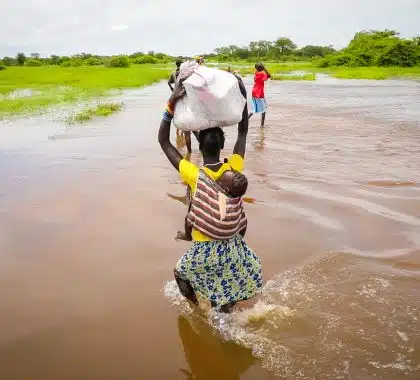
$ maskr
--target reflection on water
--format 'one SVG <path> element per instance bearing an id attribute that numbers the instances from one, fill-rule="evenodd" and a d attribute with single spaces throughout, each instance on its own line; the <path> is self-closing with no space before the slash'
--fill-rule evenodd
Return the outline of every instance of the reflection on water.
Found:
<path id="1" fill-rule="evenodd" d="M 246 208 L 249 224 L 246 240 L 262 259 L 266 282 L 262 301 L 251 310 L 222 315 L 199 316 L 179 297 L 171 270 L 189 243 L 174 241 L 175 232 L 185 223 L 185 187 L 156 142 L 162 102 L 169 94 L 165 83 L 125 94 L 125 111 L 109 119 L 93 120 L 88 126 L 67 127 L 48 115 L 2 123 L 0 127 L 0 291 L 0 378 L 16 380 L 35 379 L 183 379 L 188 378 L 285 379 L 420 379 L 420 295 L 420 98 L 419 83 L 398 81 L 344 81 L 320 76 L 315 82 L 271 82 L 266 86 L 269 106 L 265 128 L 260 128 L 258 118 L 251 119 L 245 169 L 249 182 Z M 237 128 L 226 128 L 226 158 L 232 151 Z M 201 163 L 196 139 L 192 139 L 193 152 L 187 159 Z M 185 141 L 172 130 L 172 138 L 186 155 Z"/>
<path id="2" fill-rule="evenodd" d="M 264 142 L 265 138 L 264 133 L 265 133 L 265 129 L 263 128 L 261 128 L 259 132 L 259 137 L 255 140 L 254 147 L 255 151 L 258 152 L 263 152 L 265 144 Z"/>
<path id="3" fill-rule="evenodd" d="M 180 316 L 178 320 L 178 326 L 179 334 L 184 350 L 185 356 L 190 369 L 180 369 L 186 375 L 186 379 L 201 379 L 199 380 L 227 379 L 231 380 L 240 379 L 242 374 L 251 366 L 255 363 L 257 359 L 253 355 L 251 350 L 243 347 L 231 341 L 224 341 L 221 337 L 217 337 L 203 322 L 196 318 L 192 320 L 187 317 Z"/>

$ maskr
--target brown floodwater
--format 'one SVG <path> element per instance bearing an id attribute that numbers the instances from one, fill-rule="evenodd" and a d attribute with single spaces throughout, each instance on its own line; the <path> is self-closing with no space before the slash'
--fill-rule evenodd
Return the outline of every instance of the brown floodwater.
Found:
<path id="1" fill-rule="evenodd" d="M 261 301 L 253 309 L 224 316 L 192 310 L 180 296 L 172 278 L 172 268 L 189 244 L 175 241 L 176 230 L 183 228 L 185 190 L 175 170 L 169 165 L 157 142 L 157 132 L 168 89 L 165 82 L 124 95 L 125 109 L 120 114 L 81 126 L 66 127 L 61 120 L 65 110 L 25 119 L 4 121 L 0 125 L 0 380 L 163 379 L 420 379 L 420 83 L 399 81 L 341 81 L 321 76 L 316 82 L 272 82 L 266 85 L 269 105 L 266 127 L 260 130 L 257 118 L 251 119 L 245 168 L 249 179 L 246 209 L 250 221 L 246 239 L 263 261 L 265 284 Z M 232 148 L 237 130 L 226 127 L 226 156 Z M 193 161 L 200 162 L 197 144 L 193 141 Z"/>

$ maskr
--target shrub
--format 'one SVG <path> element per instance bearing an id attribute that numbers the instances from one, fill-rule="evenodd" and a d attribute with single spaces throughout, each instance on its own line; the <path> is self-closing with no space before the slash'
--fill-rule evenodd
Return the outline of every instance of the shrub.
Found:
<path id="1" fill-rule="evenodd" d="M 74 58 L 70 60 L 70 63 L 72 67 L 79 67 L 83 65 L 83 60 L 82 60 L 78 58 Z"/>
<path id="2" fill-rule="evenodd" d="M 6 69 L 6 67 L 3 62 L 3 61 L 0 60 L 0 71 L 2 71 Z"/>
<path id="3" fill-rule="evenodd" d="M 145 56 L 141 56 L 134 59 L 133 62 L 136 64 L 154 64 L 158 63 L 158 61 L 155 57 L 148 55 L 143 55 Z"/>
<path id="4" fill-rule="evenodd" d="M 29 67 L 38 67 L 43 65 L 42 61 L 38 59 L 34 58 L 33 59 L 31 58 L 26 60 L 25 65 Z"/>
<path id="5" fill-rule="evenodd" d="M 343 52 L 339 52 L 341 53 L 331 54 L 327 55 L 324 59 L 317 61 L 317 66 L 319 67 L 340 66 L 345 66 L 350 65 L 354 57 L 351 54 Z"/>
<path id="6" fill-rule="evenodd" d="M 14 58 L 8 57 L 4 57 L 2 60 L 4 65 L 7 66 L 11 66 L 16 64 L 16 62 Z"/>
<path id="7" fill-rule="evenodd" d="M 122 55 L 118 55 L 120 56 L 114 56 L 105 62 L 105 66 L 108 67 L 113 68 L 111 67 L 118 68 L 125 68 L 130 66 L 130 61 L 128 57 L 129 56 Z"/>
<path id="8" fill-rule="evenodd" d="M 376 61 L 378 66 L 390 66 L 411 67 L 416 65 L 417 61 L 417 54 L 415 45 L 413 43 L 406 41 L 399 41 L 392 46 L 388 46 L 378 57 Z"/>
<path id="9" fill-rule="evenodd" d="M 102 60 L 98 58 L 92 57 L 93 58 L 88 58 L 85 62 L 86 65 L 91 66 L 102 65 L 103 63 L 103 61 Z"/>
<path id="10" fill-rule="evenodd" d="M 77 58 L 73 58 L 73 59 L 63 61 L 60 65 L 62 67 L 79 67 L 83 65 L 83 61 L 82 60 Z"/>

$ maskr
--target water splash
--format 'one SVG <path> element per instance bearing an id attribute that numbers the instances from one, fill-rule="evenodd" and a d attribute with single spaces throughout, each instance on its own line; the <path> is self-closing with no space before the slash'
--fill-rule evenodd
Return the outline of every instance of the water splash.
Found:
<path id="1" fill-rule="evenodd" d="M 263 288 L 262 299 L 251 308 L 224 315 L 211 309 L 202 316 L 205 322 L 220 333 L 224 339 L 251 349 L 254 355 L 261 359 L 262 366 L 277 375 L 289 379 L 300 379 L 327 378 L 348 379 L 353 368 L 364 369 L 373 376 L 380 378 L 386 372 L 387 378 L 395 379 L 414 374 L 420 369 L 420 359 L 413 348 L 420 343 L 418 324 L 419 307 L 418 299 L 399 295 L 394 277 L 385 273 L 381 276 L 376 273 L 370 273 L 364 257 L 344 254 L 333 254 L 299 269 L 287 271 L 269 280 Z M 192 314 L 192 309 L 179 293 L 175 280 L 165 285 L 165 294 L 172 303 L 180 308 L 181 312 Z M 408 321 L 407 314 L 414 316 Z"/>

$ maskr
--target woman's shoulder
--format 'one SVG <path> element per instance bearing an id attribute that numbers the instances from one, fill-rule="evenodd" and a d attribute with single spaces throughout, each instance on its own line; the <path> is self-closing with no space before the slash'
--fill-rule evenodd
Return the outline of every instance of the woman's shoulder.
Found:
<path id="1" fill-rule="evenodd" d="M 185 158 L 184 158 L 180 161 L 179 168 L 180 175 L 185 182 L 192 186 L 197 180 L 199 173 L 199 167 L 195 164 Z"/>

